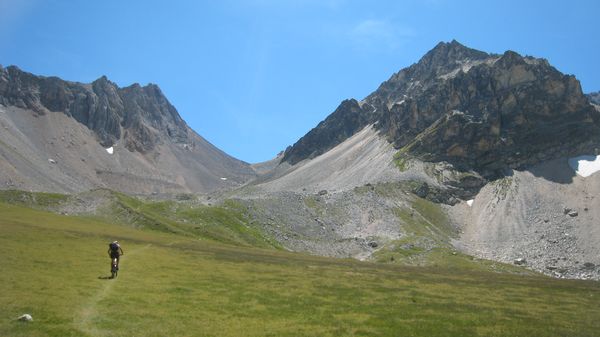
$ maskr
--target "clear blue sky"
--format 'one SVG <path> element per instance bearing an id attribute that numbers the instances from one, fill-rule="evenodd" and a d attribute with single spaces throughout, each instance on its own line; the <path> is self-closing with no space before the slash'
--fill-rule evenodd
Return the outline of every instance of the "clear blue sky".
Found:
<path id="1" fill-rule="evenodd" d="M 104 74 L 119 85 L 157 83 L 192 128 L 215 145 L 237 158 L 250 162 L 266 161 L 296 141 L 335 109 L 342 99 L 364 97 L 395 72 L 415 62 L 438 42 L 455 39 L 468 46 L 489 52 L 501 53 L 509 48 L 523 54 L 546 58 L 561 71 L 576 75 L 586 92 L 600 90 L 600 1 L 462 1 L 440 0 L 406 1 L 297 0 L 145 1 L 104 0 L 100 1 L 16 0 L 0 0 L 0 64 L 5 66 L 13 64 L 34 74 L 58 76 L 68 80 L 90 82 Z"/>

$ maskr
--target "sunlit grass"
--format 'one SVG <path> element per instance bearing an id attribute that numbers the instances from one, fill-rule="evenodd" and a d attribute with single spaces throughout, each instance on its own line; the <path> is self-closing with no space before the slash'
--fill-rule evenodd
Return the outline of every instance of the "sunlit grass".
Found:
<path id="1" fill-rule="evenodd" d="M 540 276 L 522 276 L 459 269 L 406 267 L 321 258 L 270 250 L 230 246 L 173 234 L 140 230 L 130 227 L 73 217 L 67 217 L 21 207 L 0 204 L 0 245 L 3 258 L 0 263 L 0 336 L 595 336 L 600 327 L 600 285 L 596 282 L 558 280 Z M 116 280 L 102 279 L 109 275 L 109 260 L 106 255 L 107 243 L 118 238 L 125 250 L 120 275 Z M 13 320 L 24 313 L 31 313 L 35 320 L 29 324 Z"/>

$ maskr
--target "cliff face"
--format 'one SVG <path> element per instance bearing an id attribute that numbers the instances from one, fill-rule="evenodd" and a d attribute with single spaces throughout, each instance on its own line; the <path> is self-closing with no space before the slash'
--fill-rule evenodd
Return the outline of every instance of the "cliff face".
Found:
<path id="1" fill-rule="evenodd" d="M 353 135 L 364 127 L 377 119 L 377 111 L 363 107 L 355 99 L 350 99 L 342 102 L 336 110 L 316 127 L 303 137 L 292 147 L 285 151 L 283 160 L 295 164 L 305 159 L 313 158 L 331 149 Z"/>
<path id="2" fill-rule="evenodd" d="M 368 124 L 374 124 L 403 155 L 416 157 L 428 161 L 448 161 L 461 170 L 474 170 L 487 178 L 495 177 L 505 168 L 525 167 L 546 160 L 585 151 L 592 151 L 599 142 L 600 116 L 582 92 L 579 82 L 572 76 L 562 74 L 545 60 L 522 56 L 509 50 L 502 55 L 492 55 L 466 47 L 455 41 L 448 43 L 440 43 L 417 63 L 396 73 L 362 101 L 344 101 L 337 110 L 285 152 L 284 160 L 292 164 L 325 152 Z"/>
<path id="3" fill-rule="evenodd" d="M 104 76 L 89 84 L 65 81 L 55 77 L 43 77 L 24 72 L 13 66 L 0 69 L 0 103 L 6 106 L 14 106 L 25 109 L 32 110 L 40 116 L 51 112 L 61 112 L 73 118 L 95 132 L 101 145 L 108 147 L 123 139 L 127 148 L 132 151 L 147 152 L 151 150 L 165 137 L 175 142 L 185 143 L 188 139 L 188 127 L 157 86 L 152 84 L 142 87 L 137 84 L 124 88 L 120 88 Z"/>
<path id="4" fill-rule="evenodd" d="M 137 84 L 122 88 L 104 77 L 88 84 L 67 81 L 54 77 L 35 76 L 12 66 L 5 68 L 0 67 L 0 123 L 6 132 L 0 134 L 0 187 L 61 192 L 79 191 L 97 187 L 106 187 L 129 193 L 168 193 L 191 192 L 201 193 L 236 187 L 254 177 L 255 173 L 248 164 L 231 157 L 208 142 L 189 128 L 158 87 L 152 84 L 143 87 Z M 55 163 L 48 168 L 48 162 Z"/>
<path id="5" fill-rule="evenodd" d="M 387 135 L 402 152 L 430 161 L 448 161 L 463 169 L 473 169 L 487 176 L 493 176 L 506 167 L 517 168 L 531 165 L 547 160 L 591 150 L 598 139 L 600 128 L 599 114 L 588 102 L 581 90 L 579 83 L 573 76 L 563 75 L 543 60 L 524 58 L 513 52 L 508 51 L 495 61 L 474 66 L 467 72 L 460 71 L 452 77 L 435 84 L 419 95 L 392 107 L 384 120 Z"/>

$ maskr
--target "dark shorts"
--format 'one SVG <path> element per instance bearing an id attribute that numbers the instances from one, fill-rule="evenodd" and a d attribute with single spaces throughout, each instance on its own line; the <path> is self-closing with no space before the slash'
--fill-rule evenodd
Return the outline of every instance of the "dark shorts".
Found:
<path id="1" fill-rule="evenodd" d="M 110 255 L 111 259 L 117 258 L 117 260 L 120 256 L 119 252 L 111 252 Z"/>

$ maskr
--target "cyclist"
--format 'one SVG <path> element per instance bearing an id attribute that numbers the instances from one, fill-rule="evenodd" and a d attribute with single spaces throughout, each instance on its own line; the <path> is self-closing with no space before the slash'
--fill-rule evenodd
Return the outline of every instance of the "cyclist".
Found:
<path id="1" fill-rule="evenodd" d="M 118 241 L 115 241 L 109 244 L 109 246 L 108 253 L 111 259 L 111 264 L 114 259 L 116 259 L 117 271 L 118 269 L 120 257 L 121 255 L 125 255 Z"/>

